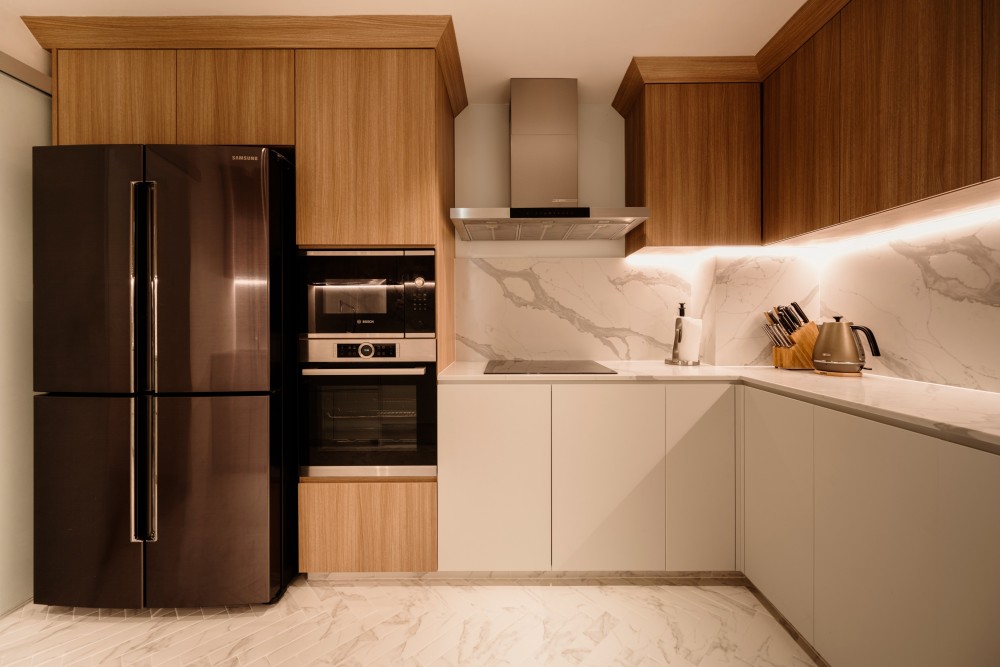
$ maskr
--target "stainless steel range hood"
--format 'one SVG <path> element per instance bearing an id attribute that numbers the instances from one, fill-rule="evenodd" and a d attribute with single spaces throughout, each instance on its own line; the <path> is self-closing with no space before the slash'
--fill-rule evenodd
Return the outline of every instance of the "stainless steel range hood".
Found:
<path id="1" fill-rule="evenodd" d="M 510 127 L 511 208 L 451 208 L 451 218 L 461 239 L 472 241 L 536 240 L 603 240 L 620 238 L 647 219 L 650 211 L 644 207 L 594 208 L 578 206 L 578 163 L 577 138 L 578 112 L 576 79 L 511 79 Z"/>

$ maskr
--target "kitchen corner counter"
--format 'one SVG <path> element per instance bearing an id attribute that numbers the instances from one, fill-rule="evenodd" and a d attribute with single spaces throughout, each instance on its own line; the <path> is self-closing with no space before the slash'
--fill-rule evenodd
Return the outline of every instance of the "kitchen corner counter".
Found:
<path id="1" fill-rule="evenodd" d="M 659 361 L 598 361 L 616 371 L 616 375 L 548 374 L 526 375 L 484 375 L 485 362 L 455 362 L 439 373 L 439 384 L 505 383 L 658 382 L 732 382 L 764 390 L 1000 455 L 1000 393 L 989 392 L 873 375 L 861 377 L 831 377 L 805 371 L 794 371 L 764 367 L 720 367 L 705 365 L 690 367 L 671 366 Z"/>

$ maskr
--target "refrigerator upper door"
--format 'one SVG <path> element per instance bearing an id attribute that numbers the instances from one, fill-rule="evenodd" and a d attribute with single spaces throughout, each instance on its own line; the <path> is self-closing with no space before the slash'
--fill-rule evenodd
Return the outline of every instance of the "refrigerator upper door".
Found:
<path id="1" fill-rule="evenodd" d="M 151 241 L 153 248 L 150 325 L 154 355 L 151 389 L 160 392 L 234 392 L 270 390 L 269 259 L 267 149 L 248 147 L 206 146 L 148 146 L 146 157 L 146 179 L 154 183 Z"/>
<path id="2" fill-rule="evenodd" d="M 271 396 L 200 396 L 196 397 L 159 397 L 155 399 L 157 480 L 156 491 L 156 541 L 146 544 L 146 569 L 147 605 L 153 607 L 216 606 L 268 602 L 278 591 L 280 576 L 280 480 L 276 467 L 272 467 L 269 440 Z"/>
<path id="3" fill-rule="evenodd" d="M 142 180 L 142 150 L 140 146 L 80 146 L 36 147 L 33 153 L 33 260 L 34 390 L 39 392 L 124 393 L 134 391 L 132 271 L 134 241 L 130 183 Z"/>
<path id="4" fill-rule="evenodd" d="M 133 608 L 143 607 L 143 550 L 141 542 L 135 542 L 130 501 L 132 474 L 130 450 L 133 439 L 133 399 L 126 397 L 57 397 L 35 396 L 34 579 L 34 601 L 39 604 L 88 607 Z"/>

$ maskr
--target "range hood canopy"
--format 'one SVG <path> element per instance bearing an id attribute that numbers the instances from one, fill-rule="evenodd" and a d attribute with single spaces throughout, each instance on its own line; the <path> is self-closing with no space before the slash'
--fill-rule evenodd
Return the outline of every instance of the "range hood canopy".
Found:
<path id="1" fill-rule="evenodd" d="M 577 199 L 578 182 L 577 125 L 577 79 L 511 79 L 510 124 L 511 208 L 452 208 L 451 218 L 460 237 L 467 241 L 536 240 L 603 240 L 620 238 L 647 219 L 650 211 L 644 207 L 600 208 L 579 207 Z"/>

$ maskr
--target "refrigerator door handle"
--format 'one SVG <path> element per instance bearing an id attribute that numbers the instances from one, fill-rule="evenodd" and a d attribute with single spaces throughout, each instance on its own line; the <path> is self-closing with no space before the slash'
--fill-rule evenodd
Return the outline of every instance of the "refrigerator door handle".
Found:
<path id="1" fill-rule="evenodd" d="M 136 320 L 135 316 L 136 302 L 135 284 L 136 280 L 136 231 L 138 198 L 137 191 L 142 184 L 142 181 L 130 181 L 130 213 L 129 236 L 129 343 L 130 347 L 129 368 L 129 383 L 130 391 L 136 391 L 135 367 L 136 363 Z"/>
<path id="2" fill-rule="evenodd" d="M 140 529 L 136 522 L 137 517 L 136 506 L 137 501 L 136 486 L 137 465 L 136 456 L 136 412 L 135 399 L 132 399 L 130 409 L 130 429 L 129 444 L 130 462 L 129 469 L 130 473 L 129 478 L 129 509 L 130 543 L 142 543 L 144 540 L 140 534 Z"/>
<path id="3" fill-rule="evenodd" d="M 157 294 L 158 280 L 157 253 L 157 216 L 156 181 L 145 181 L 148 190 L 149 214 L 148 212 L 150 237 L 149 244 L 149 322 L 150 338 L 149 383 L 154 391 L 158 391 L 158 298 Z"/>
<path id="4" fill-rule="evenodd" d="M 148 504 L 148 536 L 146 542 L 156 542 L 158 538 L 158 412 L 157 398 L 152 398 L 152 424 L 150 441 L 149 462 L 150 470 Z"/>

